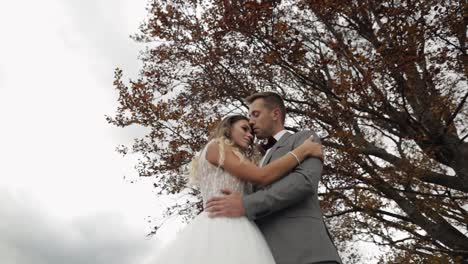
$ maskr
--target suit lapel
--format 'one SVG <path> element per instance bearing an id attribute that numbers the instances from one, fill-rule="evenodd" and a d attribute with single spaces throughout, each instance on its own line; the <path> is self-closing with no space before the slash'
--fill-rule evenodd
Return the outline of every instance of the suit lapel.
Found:
<path id="1" fill-rule="evenodd" d="M 262 164 L 263 166 L 269 163 L 273 153 L 279 148 L 285 144 L 288 138 L 292 135 L 290 132 L 286 132 L 280 139 L 280 140 L 275 143 L 269 151 Z"/>

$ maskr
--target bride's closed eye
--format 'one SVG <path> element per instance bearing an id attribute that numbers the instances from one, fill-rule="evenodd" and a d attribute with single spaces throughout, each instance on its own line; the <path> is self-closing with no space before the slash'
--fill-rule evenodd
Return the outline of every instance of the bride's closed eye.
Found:
<path id="1" fill-rule="evenodd" d="M 251 130 L 250 126 L 245 125 L 247 126 L 242 126 L 242 128 L 244 131 L 245 132 L 251 132 Z"/>

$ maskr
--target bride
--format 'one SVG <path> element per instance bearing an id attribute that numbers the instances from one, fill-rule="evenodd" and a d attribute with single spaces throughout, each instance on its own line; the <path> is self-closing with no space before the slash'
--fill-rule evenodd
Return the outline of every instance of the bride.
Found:
<path id="1" fill-rule="evenodd" d="M 259 156 L 253 145 L 253 134 L 247 118 L 241 114 L 225 117 L 213 132 L 208 143 L 201 152 L 199 156 L 192 161 L 192 169 L 189 181 L 200 188 L 204 206 L 210 197 L 222 195 L 220 190 L 228 188 L 242 194 L 246 192 L 247 182 L 264 185 L 280 179 L 307 157 L 312 156 L 318 157 L 322 155 L 321 145 L 308 140 L 283 157 L 274 161 L 263 167 L 257 167 L 254 162 Z M 231 218 L 210 218 L 207 212 L 203 211 L 184 228 L 171 243 L 162 249 L 150 263 L 157 264 L 183 264 L 187 263 L 196 264 L 275 264 L 274 260 L 266 242 L 256 225 L 245 217 Z"/>

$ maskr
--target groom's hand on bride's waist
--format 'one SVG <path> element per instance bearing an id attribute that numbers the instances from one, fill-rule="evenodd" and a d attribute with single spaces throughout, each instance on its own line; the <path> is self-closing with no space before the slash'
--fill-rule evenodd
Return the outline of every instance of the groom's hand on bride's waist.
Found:
<path id="1" fill-rule="evenodd" d="M 213 197 L 208 200 L 205 210 L 210 214 L 208 215 L 210 218 L 219 217 L 240 217 L 245 215 L 245 211 L 240 193 L 236 192 L 232 192 L 231 190 L 227 189 L 222 189 L 221 192 L 226 195 L 224 196 Z"/>

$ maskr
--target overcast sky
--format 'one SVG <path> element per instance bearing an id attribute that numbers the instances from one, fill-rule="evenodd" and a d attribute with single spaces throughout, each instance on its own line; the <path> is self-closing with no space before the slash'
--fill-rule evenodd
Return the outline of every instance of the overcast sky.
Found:
<path id="1" fill-rule="evenodd" d="M 127 78 L 136 76 L 139 66 L 137 55 L 142 46 L 130 39 L 129 35 L 136 33 L 140 22 L 146 17 L 146 0 L 26 0 L 22 1 L 0 1 L 0 122 L 0 264 L 49 263 L 137 263 L 151 255 L 160 244 L 159 240 L 145 238 L 150 226 L 145 219 L 148 215 L 156 215 L 163 202 L 155 200 L 150 183 L 143 181 L 132 184 L 127 180 L 135 175 L 132 157 L 124 158 L 114 151 L 117 145 L 131 143 L 132 139 L 143 134 L 140 129 L 124 129 L 113 127 L 105 122 L 105 115 L 111 115 L 115 112 L 117 95 L 112 85 L 114 67 L 123 68 Z M 169 228 L 160 235 L 163 242 L 172 236 L 174 229 Z"/>

